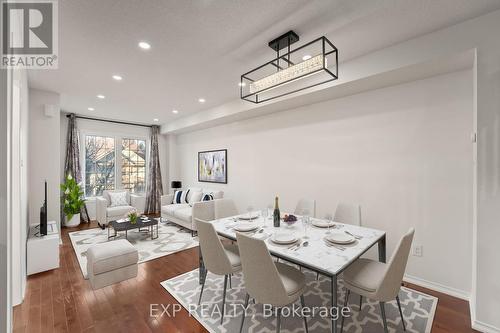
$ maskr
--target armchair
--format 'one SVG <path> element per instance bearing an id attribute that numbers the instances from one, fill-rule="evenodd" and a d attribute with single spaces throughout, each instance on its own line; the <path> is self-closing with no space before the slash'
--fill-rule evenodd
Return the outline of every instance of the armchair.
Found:
<path id="1" fill-rule="evenodd" d="M 143 213 L 145 208 L 145 195 L 130 194 L 128 190 L 110 190 L 108 191 L 104 191 L 102 196 L 96 198 L 96 217 L 97 221 L 100 225 L 105 227 L 110 221 L 122 218 L 126 213 L 133 209 L 134 209 L 139 213 Z M 120 206 L 110 207 L 111 202 L 109 192 L 127 192 L 127 201 L 128 205 Z"/>

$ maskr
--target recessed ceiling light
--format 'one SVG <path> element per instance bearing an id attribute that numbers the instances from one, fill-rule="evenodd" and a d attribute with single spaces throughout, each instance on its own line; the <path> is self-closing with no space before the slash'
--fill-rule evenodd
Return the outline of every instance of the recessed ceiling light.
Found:
<path id="1" fill-rule="evenodd" d="M 151 45 L 148 43 L 144 41 L 142 41 L 138 43 L 138 45 L 141 49 L 148 50 L 151 48 Z"/>
<path id="2" fill-rule="evenodd" d="M 112 78 L 117 81 L 121 81 L 123 79 L 122 76 L 118 75 L 113 75 Z"/>
<path id="3" fill-rule="evenodd" d="M 153 120 L 154 122 L 158 122 L 160 120 L 158 118 L 154 118 Z"/>
<path id="4" fill-rule="evenodd" d="M 105 96 L 101 94 L 100 94 L 96 96 L 98 97 L 97 98 L 101 99 L 105 99 Z"/>
<path id="5" fill-rule="evenodd" d="M 237 84 L 241 87 L 242 87 L 246 86 L 246 83 L 244 82 L 240 82 Z"/>
<path id="6" fill-rule="evenodd" d="M 177 114 L 178 114 L 179 111 L 174 109 L 173 111 L 172 109 L 172 113 Z"/>
<path id="7" fill-rule="evenodd" d="M 304 55 L 302 58 L 303 61 L 305 61 L 312 58 L 312 56 L 310 55 Z"/>
<path id="8" fill-rule="evenodd" d="M 206 100 L 204 98 L 200 98 L 197 100 L 201 103 L 204 103 Z"/>
<path id="9" fill-rule="evenodd" d="M 94 111 L 95 109 L 92 107 L 88 107 L 89 112 L 90 111 Z"/>

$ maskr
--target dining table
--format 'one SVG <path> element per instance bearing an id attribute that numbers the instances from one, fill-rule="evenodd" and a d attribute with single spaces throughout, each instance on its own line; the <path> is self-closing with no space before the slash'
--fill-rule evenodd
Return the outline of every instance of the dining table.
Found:
<path id="1" fill-rule="evenodd" d="M 362 226 L 352 225 L 310 217 L 297 216 L 297 221 L 291 226 L 281 220 L 280 227 L 274 227 L 272 216 L 264 216 L 265 214 L 258 213 L 253 216 L 248 213 L 215 220 L 211 221 L 218 235 L 232 241 L 236 241 L 236 235 L 239 224 L 244 223 L 248 226 L 249 223 L 255 224 L 255 229 L 243 233 L 263 240 L 266 244 L 271 255 L 280 259 L 300 266 L 318 273 L 329 278 L 331 282 L 331 306 L 337 310 L 337 315 L 331 315 L 331 332 L 338 332 L 337 323 L 339 316 L 337 296 L 338 292 L 338 285 L 337 281 L 340 274 L 360 257 L 376 244 L 378 245 L 378 257 L 380 262 L 386 262 L 386 232 Z M 332 233 L 344 233 L 350 235 L 355 239 L 352 243 L 339 245 L 328 242 L 325 237 Z M 293 244 L 277 244 L 272 240 L 277 234 L 292 233 L 298 240 Z M 203 256 L 200 249 L 199 254 L 199 278 L 200 285 L 206 276 L 203 261 Z M 322 227 L 328 223 L 331 227 Z M 321 228 L 314 225 L 321 225 Z"/>

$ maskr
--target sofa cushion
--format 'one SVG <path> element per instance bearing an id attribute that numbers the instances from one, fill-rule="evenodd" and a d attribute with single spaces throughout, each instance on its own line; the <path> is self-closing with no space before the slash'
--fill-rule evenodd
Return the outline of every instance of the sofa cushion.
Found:
<path id="1" fill-rule="evenodd" d="M 161 210 L 163 214 L 172 215 L 170 216 L 175 216 L 175 212 L 176 210 L 186 208 L 190 206 L 187 204 L 172 204 L 170 205 L 165 205 L 164 207 L 163 205 Z"/>
<path id="2" fill-rule="evenodd" d="M 174 215 L 177 218 L 186 221 L 191 221 L 192 217 L 192 208 L 190 207 L 186 207 L 188 208 L 183 208 L 175 210 Z"/>
<path id="3" fill-rule="evenodd" d="M 136 209 L 132 206 L 130 206 L 126 205 L 128 206 L 108 207 L 107 209 L 107 213 L 108 219 L 111 218 L 120 218 L 124 217 L 127 213 Z"/>
<path id="4" fill-rule="evenodd" d="M 190 206 L 192 207 L 192 205 L 196 202 L 200 202 L 202 198 L 203 193 L 201 191 L 197 191 L 190 194 L 190 197 L 188 201 Z"/>
<path id="5" fill-rule="evenodd" d="M 129 205 L 129 203 L 127 199 L 127 192 L 123 191 L 124 192 L 109 192 L 108 194 L 110 198 L 110 207 L 127 206 Z"/>
<path id="6" fill-rule="evenodd" d="M 185 191 L 181 190 L 176 190 L 174 193 L 173 203 L 176 204 L 182 204 L 187 203 L 186 198 L 186 197 L 189 192 L 189 190 Z"/>
<path id="7" fill-rule="evenodd" d="M 138 252 L 136 248 L 126 240 L 122 239 L 94 245 L 87 250 L 87 257 L 92 267 L 93 274 L 100 274 L 112 271 L 124 267 L 137 264 L 138 260 Z"/>

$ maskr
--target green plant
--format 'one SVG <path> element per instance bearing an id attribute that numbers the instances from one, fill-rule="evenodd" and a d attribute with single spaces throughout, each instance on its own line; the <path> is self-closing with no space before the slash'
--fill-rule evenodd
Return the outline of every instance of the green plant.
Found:
<path id="1" fill-rule="evenodd" d="M 84 204 L 83 196 L 83 192 L 81 188 L 77 183 L 75 179 L 70 175 L 68 175 L 64 183 L 60 185 L 61 190 L 63 193 L 63 211 L 67 218 L 67 220 L 71 220 L 74 215 L 79 213 Z"/>
<path id="2" fill-rule="evenodd" d="M 128 217 L 131 223 L 132 224 L 136 224 L 136 223 L 138 219 L 138 215 L 136 211 L 135 210 L 130 212 L 129 211 Z"/>

